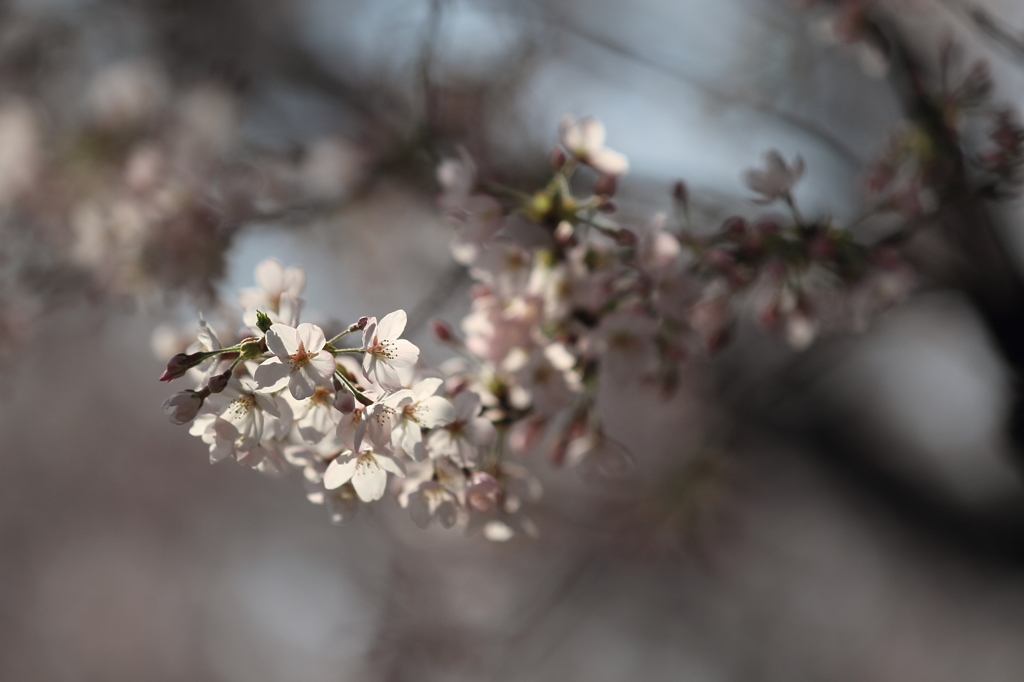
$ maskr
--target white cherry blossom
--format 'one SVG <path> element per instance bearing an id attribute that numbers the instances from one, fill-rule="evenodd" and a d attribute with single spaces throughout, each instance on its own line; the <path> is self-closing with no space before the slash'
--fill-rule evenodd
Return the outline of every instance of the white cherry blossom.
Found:
<path id="1" fill-rule="evenodd" d="M 628 159 L 622 154 L 604 146 L 605 136 L 605 127 L 596 118 L 587 116 L 580 120 L 568 112 L 560 119 L 559 128 L 561 142 L 570 153 L 582 162 L 605 174 L 616 176 L 626 173 L 629 168 Z"/>
<path id="2" fill-rule="evenodd" d="M 397 369 L 413 367 L 419 356 L 419 348 L 407 340 L 399 338 L 404 330 L 407 322 L 405 310 L 397 310 L 387 315 L 378 322 L 376 318 L 371 318 L 364 329 L 363 336 L 363 348 L 364 352 L 362 368 L 366 376 L 388 391 L 396 391 L 404 388 Z"/>
<path id="3" fill-rule="evenodd" d="M 325 471 L 323 480 L 324 486 L 328 491 L 337 489 L 350 482 L 361 500 L 365 502 L 373 501 L 381 498 L 386 490 L 388 473 L 401 477 L 405 475 L 400 465 L 390 456 L 370 450 L 365 450 L 357 454 L 347 450 L 332 461 Z"/>
<path id="4" fill-rule="evenodd" d="M 256 370 L 254 376 L 260 391 L 273 392 L 288 387 L 292 396 L 298 401 L 311 397 L 317 386 L 329 379 L 335 370 L 334 357 L 327 351 L 323 349 L 327 341 L 321 328 L 312 324 L 304 323 L 295 328 L 282 324 L 273 324 L 265 336 L 268 348 L 275 356 L 265 361 Z"/>
<path id="5" fill-rule="evenodd" d="M 429 441 L 430 456 L 435 458 L 447 456 L 464 466 L 476 462 L 479 448 L 493 442 L 496 436 L 495 428 L 489 420 L 479 416 L 481 399 L 477 393 L 470 391 L 463 391 L 454 397 L 452 402 L 455 414 L 454 420 L 449 424 L 432 432 Z"/>
<path id="6" fill-rule="evenodd" d="M 804 160 L 799 155 L 794 158 L 792 164 L 788 164 L 777 150 L 772 150 L 764 155 L 765 169 L 749 169 L 744 176 L 745 182 L 750 189 L 762 196 L 755 201 L 759 203 L 769 203 L 777 199 L 783 199 L 788 197 L 791 191 L 804 172 Z"/>
<path id="7" fill-rule="evenodd" d="M 410 390 L 406 389 L 391 395 L 385 400 L 395 411 L 395 422 L 392 434 L 392 440 L 396 448 L 411 458 L 418 460 L 423 458 L 422 429 L 431 429 L 449 424 L 455 419 L 455 409 L 450 401 L 436 394 L 444 381 L 439 378 L 427 378 L 419 382 Z"/>

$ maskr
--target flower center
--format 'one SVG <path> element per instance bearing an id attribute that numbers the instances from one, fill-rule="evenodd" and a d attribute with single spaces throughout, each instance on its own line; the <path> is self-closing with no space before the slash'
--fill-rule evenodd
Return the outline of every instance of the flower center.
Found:
<path id="1" fill-rule="evenodd" d="M 307 365 L 312 357 L 317 354 L 308 352 L 300 341 L 297 351 L 289 357 L 288 361 L 292 372 L 297 371 Z"/>
<path id="2" fill-rule="evenodd" d="M 243 395 L 231 401 L 228 408 L 231 413 L 236 416 L 243 416 L 249 412 L 253 407 L 255 403 L 254 397 L 249 395 Z"/>
<path id="3" fill-rule="evenodd" d="M 397 354 L 394 342 L 387 339 L 381 340 L 375 339 L 370 351 L 372 354 L 385 360 L 392 360 L 396 358 Z"/>

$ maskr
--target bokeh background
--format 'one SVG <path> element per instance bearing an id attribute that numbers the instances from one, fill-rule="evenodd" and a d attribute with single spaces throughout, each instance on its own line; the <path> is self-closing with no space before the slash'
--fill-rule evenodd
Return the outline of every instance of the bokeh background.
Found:
<path id="1" fill-rule="evenodd" d="M 694 362 L 674 398 L 631 412 L 629 395 L 606 395 L 609 429 L 635 453 L 637 469 L 623 481 L 591 482 L 536 461 L 547 492 L 533 514 L 542 535 L 498 544 L 436 528 L 420 532 L 388 497 L 351 525 L 333 527 L 294 477 L 276 480 L 233 465 L 209 466 L 204 446 L 160 413 L 167 387 L 156 381 L 175 338 L 252 281 L 253 266 L 267 256 L 308 269 L 307 318 L 346 321 L 405 307 L 417 342 L 432 362 L 447 357 L 425 332 L 434 315 L 456 322 L 468 308 L 467 279 L 449 255 L 450 232 L 435 207 L 437 161 L 467 148 L 487 176 L 528 188 L 543 180 L 561 113 L 597 115 L 633 168 L 619 187 L 620 217 L 638 222 L 672 205 L 668 189 L 677 177 L 688 181 L 696 213 L 709 223 L 753 209 L 741 177 L 769 148 L 804 157 L 809 169 L 796 194 L 804 211 L 852 220 L 863 206 L 863 172 L 904 114 L 899 89 L 856 45 L 824 41 L 821 28 L 837 7 L 759 0 L 530 1 L 472 0 L 9 0 L 0 5 L 0 373 L 0 681 L 303 681 L 332 680 L 1017 680 L 1024 665 L 1024 505 L 1012 423 L 1017 382 L 970 299 L 949 286 L 928 286 L 859 335 L 825 339 L 801 356 L 752 327 L 715 360 Z M 871 6 L 925 63 L 948 34 L 990 64 L 1001 101 L 1024 105 L 1024 63 L 1005 36 L 1024 33 L 1024 7 L 1009 0 L 889 0 Z M 1011 262 L 1024 256 L 1019 204 L 1010 200 L 990 207 Z M 1007 34 L 993 33 L 972 9 L 982 8 Z"/>

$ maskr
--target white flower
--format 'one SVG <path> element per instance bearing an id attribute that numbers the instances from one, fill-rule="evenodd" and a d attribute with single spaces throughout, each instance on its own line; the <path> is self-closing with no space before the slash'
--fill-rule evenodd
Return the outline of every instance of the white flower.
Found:
<path id="1" fill-rule="evenodd" d="M 256 317 L 257 308 L 268 315 L 272 321 L 293 326 L 297 324 L 300 311 L 304 302 L 302 295 L 305 288 L 306 278 L 304 269 L 297 266 L 286 268 L 276 259 L 271 258 L 260 262 L 255 269 L 255 279 L 259 288 L 243 289 L 239 294 L 239 302 L 244 311 L 243 320 L 253 333 L 259 333 Z"/>
<path id="2" fill-rule="evenodd" d="M 323 386 L 317 386 L 309 398 L 299 401 L 294 401 L 292 406 L 295 424 L 302 439 L 308 443 L 316 443 L 320 441 L 329 433 L 335 431 L 342 414 L 334 407 L 335 397 L 330 388 Z"/>
<path id="3" fill-rule="evenodd" d="M 446 426 L 431 433 L 429 444 L 431 458 L 448 456 L 465 467 L 476 460 L 479 447 L 491 444 L 497 435 L 493 425 L 488 419 L 477 416 L 481 405 L 480 396 L 473 391 L 463 391 L 454 397 L 453 404 L 455 415 L 454 421 Z"/>
<path id="4" fill-rule="evenodd" d="M 365 502 L 373 501 L 381 498 L 386 490 L 388 472 L 400 477 L 405 475 L 399 464 L 388 455 L 366 450 L 357 455 L 350 451 L 344 452 L 331 462 L 324 474 L 323 485 L 328 490 L 334 490 L 350 482 L 361 500 Z"/>
<path id="5" fill-rule="evenodd" d="M 232 378 L 225 389 L 219 393 L 211 395 L 208 401 L 213 413 L 221 420 L 234 427 L 235 435 L 231 440 L 235 442 L 237 450 L 246 451 L 257 445 L 263 439 L 264 427 L 264 412 L 279 418 L 281 414 L 274 397 L 256 392 L 256 385 L 248 378 L 238 379 Z"/>
<path id="6" fill-rule="evenodd" d="M 421 483 L 418 487 L 408 498 L 408 507 L 412 518 L 418 527 L 426 529 L 434 518 L 438 518 L 443 528 L 451 528 L 457 520 L 459 508 L 458 501 L 453 493 L 436 481 L 430 480 Z"/>
<path id="7" fill-rule="evenodd" d="M 596 118 L 588 117 L 578 120 L 571 114 L 566 113 L 560 120 L 559 129 L 561 142 L 570 153 L 582 162 L 605 174 L 616 176 L 626 173 L 629 167 L 628 159 L 622 154 L 604 147 L 605 128 Z"/>
<path id="8" fill-rule="evenodd" d="M 422 459 L 423 452 L 422 437 L 422 428 L 430 429 L 449 424 L 455 419 L 455 407 L 445 398 L 435 395 L 444 381 L 439 378 L 428 378 L 419 382 L 410 390 L 399 391 L 384 400 L 394 409 L 396 414 L 395 424 L 391 436 L 396 447 L 410 457 L 417 460 Z"/>
<path id="9" fill-rule="evenodd" d="M 335 369 L 334 357 L 323 349 L 327 342 L 321 327 L 304 322 L 295 328 L 282 324 L 274 324 L 266 335 L 268 349 L 276 356 L 265 361 L 256 369 L 254 377 L 260 390 L 266 392 L 278 391 L 287 385 L 294 399 L 301 400 L 311 397 L 317 385 L 330 378 Z"/>
<path id="10" fill-rule="evenodd" d="M 378 322 L 376 318 L 371 318 L 364 329 L 363 338 L 363 370 L 366 376 L 388 391 L 396 391 L 404 388 L 396 368 L 413 367 L 419 356 L 419 348 L 407 340 L 399 338 L 404 330 L 407 322 L 405 310 L 398 310 L 387 315 Z"/>
<path id="11" fill-rule="evenodd" d="M 778 151 L 772 150 L 765 154 L 765 169 L 749 169 L 744 176 L 748 188 L 763 196 L 757 203 L 769 203 L 777 199 L 787 198 L 793 188 L 804 172 L 804 161 L 799 155 L 795 157 L 791 165 L 787 164 Z"/>

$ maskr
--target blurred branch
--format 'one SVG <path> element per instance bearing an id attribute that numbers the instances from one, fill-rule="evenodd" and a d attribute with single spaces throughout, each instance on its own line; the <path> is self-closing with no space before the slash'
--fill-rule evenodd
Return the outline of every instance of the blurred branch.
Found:
<path id="1" fill-rule="evenodd" d="M 702 93 L 713 100 L 721 103 L 740 106 L 753 110 L 790 128 L 806 134 L 821 142 L 854 170 L 859 170 L 865 162 L 857 152 L 845 144 L 843 140 L 816 122 L 802 118 L 792 113 L 778 109 L 768 102 L 738 96 L 712 86 L 696 78 L 631 49 L 608 38 L 586 30 L 558 16 L 553 16 L 548 20 L 564 32 L 577 37 L 603 50 L 666 75 Z"/>

